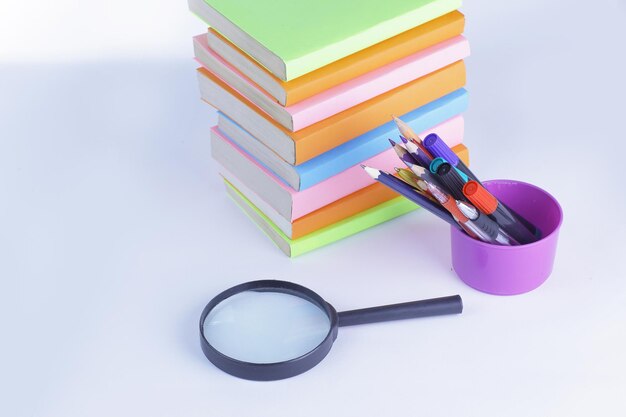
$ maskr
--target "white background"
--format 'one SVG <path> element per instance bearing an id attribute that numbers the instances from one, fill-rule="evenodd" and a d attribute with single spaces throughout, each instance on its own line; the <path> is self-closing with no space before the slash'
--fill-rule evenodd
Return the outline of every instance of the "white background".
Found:
<path id="1" fill-rule="evenodd" d="M 411 416 L 552 416 L 625 415 L 626 359 L 625 191 L 623 185 L 626 12 L 625 1 L 468 1 L 464 8 L 473 55 L 467 60 L 471 104 L 466 116 L 466 144 L 470 147 L 474 169 L 482 178 L 514 178 L 534 183 L 552 192 L 564 206 L 565 217 L 554 274 L 538 291 L 512 298 L 485 295 L 463 285 L 450 269 L 448 227 L 426 212 L 416 212 L 295 260 L 288 259 L 227 199 L 210 158 L 208 135 L 215 113 L 198 99 L 190 37 L 204 30 L 204 25 L 187 11 L 185 1 L 23 2 L 2 0 L 0 26 L 0 416 L 168 416 Z M 203 356 L 198 344 L 197 323 L 202 308 L 215 294 L 237 283 L 264 277 L 297 281 L 320 293 L 340 310 L 461 293 L 466 306 L 464 315 L 343 328 L 327 360 L 306 374 L 284 381 L 262 384 L 236 379 L 214 368 Z"/>

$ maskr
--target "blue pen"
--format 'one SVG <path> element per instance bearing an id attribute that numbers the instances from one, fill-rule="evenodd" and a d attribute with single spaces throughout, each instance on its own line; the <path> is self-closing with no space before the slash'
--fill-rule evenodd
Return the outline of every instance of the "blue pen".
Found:
<path id="1" fill-rule="evenodd" d="M 458 157 L 438 135 L 432 132 L 431 134 L 427 135 L 422 142 L 423 146 L 430 152 L 433 158 L 442 157 L 454 167 L 465 174 L 467 178 L 480 182 L 477 178 L 465 164 Z"/>

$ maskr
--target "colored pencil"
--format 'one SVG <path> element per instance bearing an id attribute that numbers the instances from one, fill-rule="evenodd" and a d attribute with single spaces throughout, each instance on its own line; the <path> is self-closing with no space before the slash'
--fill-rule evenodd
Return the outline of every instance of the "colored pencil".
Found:
<path id="1" fill-rule="evenodd" d="M 398 177 L 410 185 L 424 193 L 428 192 L 427 183 L 410 170 L 405 168 L 397 168 L 396 166 L 395 170 L 398 175 Z"/>
<path id="2" fill-rule="evenodd" d="M 423 141 L 421 139 L 408 124 L 404 122 L 396 116 L 392 116 L 394 121 L 396 124 L 402 136 L 409 140 L 414 140 L 420 143 Z"/>
<path id="3" fill-rule="evenodd" d="M 405 161 L 403 161 L 408 168 L 417 176 L 423 180 L 427 182 L 432 183 L 436 185 L 441 188 L 443 186 L 436 177 L 436 175 L 433 175 L 428 169 L 417 164 L 408 163 Z"/>
<path id="4" fill-rule="evenodd" d="M 406 183 L 392 175 L 383 171 L 363 165 L 361 165 L 368 175 L 397 192 L 448 223 L 462 230 L 461 228 L 448 211 L 439 205 L 433 202 Z"/>
<path id="5" fill-rule="evenodd" d="M 406 164 L 418 164 L 418 163 L 408 151 L 408 150 L 391 139 L 388 139 L 389 142 L 399 158 L 400 159 Z"/>
<path id="6" fill-rule="evenodd" d="M 401 138 L 408 141 L 412 142 L 417 146 L 432 160 L 432 155 L 422 144 L 422 140 L 409 125 L 397 117 L 392 116 L 395 123 L 399 130 L 401 134 Z"/>
<path id="7" fill-rule="evenodd" d="M 414 142 L 408 140 L 402 136 L 399 137 L 404 141 L 404 145 L 409 153 L 411 154 L 418 164 L 424 167 L 428 167 L 430 165 L 432 158 L 418 145 Z"/>
<path id="8" fill-rule="evenodd" d="M 423 140 L 402 120 L 393 116 L 394 121 L 400 131 L 403 145 L 388 139 L 398 157 L 409 169 L 395 168 L 398 178 L 383 171 L 361 165 L 372 178 L 422 206 L 447 222 L 454 225 L 473 238 L 490 243 L 502 245 L 517 245 L 531 242 L 537 239 L 540 233 L 536 227 L 500 202 L 483 187 L 476 177 L 458 157 L 436 133 L 431 133 Z"/>

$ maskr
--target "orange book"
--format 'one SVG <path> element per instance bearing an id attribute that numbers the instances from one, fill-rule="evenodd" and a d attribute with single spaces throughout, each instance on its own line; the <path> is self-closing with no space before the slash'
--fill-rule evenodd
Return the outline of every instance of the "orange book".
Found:
<path id="1" fill-rule="evenodd" d="M 291 105 L 383 66 L 463 33 L 465 21 L 463 14 L 458 11 L 454 11 L 414 28 L 299 77 L 288 81 L 282 81 L 260 64 L 212 28 L 209 28 L 207 36 L 208 46 L 225 60 L 235 67 L 284 106 Z"/>
<path id="2" fill-rule="evenodd" d="M 296 239 L 368 209 L 376 206 L 384 202 L 392 199 L 398 196 L 396 192 L 380 183 L 375 183 L 317 210 L 295 220 L 292 224 L 291 239 Z M 462 143 L 452 148 L 452 149 L 466 165 L 469 165 L 469 151 Z"/>
<path id="3" fill-rule="evenodd" d="M 199 79 L 202 98 L 227 115 L 260 141 L 272 149 L 282 158 L 288 162 L 296 165 L 311 159 L 389 121 L 392 114 L 401 115 L 431 102 L 464 86 L 466 81 L 466 73 L 464 61 L 457 62 L 362 103 L 296 132 L 288 131 L 255 105 L 205 68 L 198 68 Z"/>

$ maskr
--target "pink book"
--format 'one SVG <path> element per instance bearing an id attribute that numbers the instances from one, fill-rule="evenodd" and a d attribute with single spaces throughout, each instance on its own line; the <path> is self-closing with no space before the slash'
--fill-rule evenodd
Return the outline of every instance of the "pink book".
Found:
<path id="1" fill-rule="evenodd" d="M 290 222 L 374 183 L 373 179 L 362 170 L 359 163 L 332 177 L 301 191 L 297 191 L 290 187 L 275 174 L 233 142 L 215 126 L 211 129 L 212 145 L 212 155 L 216 161 L 234 175 L 243 183 Z M 423 137 L 430 133 L 435 132 L 451 147 L 460 144 L 463 138 L 463 118 L 458 116 L 419 134 Z M 401 166 L 401 162 L 391 148 L 360 163 L 390 172 L 394 172 L 394 167 Z"/>
<path id="2" fill-rule="evenodd" d="M 195 52 L 197 61 L 245 96 L 287 129 L 297 131 L 361 103 L 463 59 L 470 55 L 469 42 L 462 36 L 455 37 L 391 63 L 290 106 L 284 107 L 265 91 L 208 47 L 205 34 L 194 37 Z"/>

